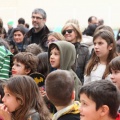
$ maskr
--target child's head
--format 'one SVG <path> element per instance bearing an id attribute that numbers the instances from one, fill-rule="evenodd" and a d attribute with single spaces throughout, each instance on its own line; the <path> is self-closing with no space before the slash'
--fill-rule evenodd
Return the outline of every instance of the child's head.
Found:
<path id="1" fill-rule="evenodd" d="M 31 54 L 37 55 L 43 51 L 41 47 L 35 43 L 31 43 L 33 44 L 30 44 L 27 46 L 25 51 L 28 52 L 33 53 Z"/>
<path id="2" fill-rule="evenodd" d="M 56 32 L 52 32 L 48 34 L 48 38 L 47 43 L 48 47 L 52 42 L 55 42 L 65 40 L 64 36 L 60 33 Z"/>
<path id="3" fill-rule="evenodd" d="M 81 120 L 98 120 L 102 120 L 106 117 L 105 116 L 115 119 L 117 115 L 117 111 L 120 103 L 119 92 L 115 86 L 110 82 L 112 81 L 104 80 L 99 80 L 101 81 L 96 81 L 90 82 L 82 87 L 80 91 L 80 98 L 81 106 L 80 108 Z"/>
<path id="4" fill-rule="evenodd" d="M 107 50 L 105 54 L 107 57 L 107 64 L 109 60 L 110 63 L 111 59 L 113 59 L 114 55 L 115 57 L 116 49 L 116 43 L 112 32 L 107 30 L 101 30 L 103 29 L 100 30 L 95 33 L 93 38 L 94 48 L 95 53 L 94 54 L 99 58 L 103 56 L 98 56 L 100 55 L 96 53 L 96 48 L 97 50 L 96 46 L 97 40 L 98 42 L 98 43 L 102 41 L 102 40 L 106 42 L 107 44 L 106 48 L 108 51 L 107 53 Z M 98 45 L 100 46 L 99 43 Z M 105 48 L 104 49 L 105 51 Z"/>
<path id="5" fill-rule="evenodd" d="M 115 56 L 117 56 L 116 49 L 116 45 L 114 37 L 112 32 L 109 32 L 111 31 L 100 29 L 102 30 L 97 30 L 99 31 L 95 32 L 93 39 L 94 47 L 94 51 L 92 56 L 88 64 L 87 65 L 86 74 L 89 75 L 95 65 L 99 65 L 97 64 L 103 62 L 106 64 L 110 64 L 109 63 Z M 103 76 L 104 79 L 109 73 L 108 74 L 108 69 L 107 67 Z"/>
<path id="6" fill-rule="evenodd" d="M 33 53 L 25 52 L 20 52 L 14 56 L 13 60 L 12 75 L 28 75 L 32 73 L 37 71 L 37 65 L 38 61 L 37 57 L 32 54 Z"/>
<path id="7" fill-rule="evenodd" d="M 37 72 L 41 73 L 42 74 L 46 77 L 48 73 L 48 53 L 46 52 L 41 52 L 43 53 L 39 53 L 38 56 L 37 54 L 38 60 Z"/>
<path id="8" fill-rule="evenodd" d="M 60 41 L 52 43 L 51 43 L 48 50 L 48 57 L 51 67 L 58 69 L 68 70 L 72 68 L 71 67 L 75 62 L 76 52 L 75 47 L 72 43 L 64 41 Z"/>
<path id="9" fill-rule="evenodd" d="M 74 101 L 74 96 L 75 98 L 74 93 L 75 95 L 74 90 L 74 79 L 70 72 L 69 72 L 65 70 L 58 70 L 54 71 L 49 74 L 48 75 L 45 81 L 45 87 L 47 95 L 51 102 L 56 106 L 66 106 L 70 104 L 73 99 Z"/>
<path id="10" fill-rule="evenodd" d="M 31 77 L 23 75 L 18 75 L 13 77 L 12 77 L 5 83 L 3 87 L 4 87 L 4 90 L 5 94 L 2 100 L 5 106 L 6 107 L 7 107 L 9 112 L 13 113 L 13 115 L 16 120 L 20 120 L 26 117 L 29 113 L 31 109 L 35 109 L 37 112 L 41 113 L 41 117 L 44 117 L 42 116 L 45 111 L 43 110 L 45 109 L 47 114 L 47 112 L 48 112 L 44 104 L 42 97 L 39 92 L 38 86 L 37 85 L 33 79 Z M 44 106 L 45 108 L 43 108 Z"/>
<path id="11" fill-rule="evenodd" d="M 111 74 L 111 78 L 113 83 L 118 87 L 119 90 L 120 88 L 120 56 L 115 57 L 114 60 L 113 58 L 109 64 L 109 70 Z"/>

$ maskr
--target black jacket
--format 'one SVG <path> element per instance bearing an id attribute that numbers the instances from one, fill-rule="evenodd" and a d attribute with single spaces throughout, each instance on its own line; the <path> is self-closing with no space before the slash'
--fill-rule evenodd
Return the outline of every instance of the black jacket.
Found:
<path id="1" fill-rule="evenodd" d="M 66 114 L 58 118 L 58 120 L 80 120 L 80 114 Z"/>
<path id="2" fill-rule="evenodd" d="M 46 40 L 47 42 L 47 34 L 50 32 L 46 25 L 39 31 L 40 32 L 35 33 L 34 28 L 30 29 L 26 35 L 25 38 L 28 42 L 29 41 L 29 44 L 34 43 L 35 43 L 41 46 L 41 48 L 45 51 L 47 51 L 48 48 L 47 47 Z M 30 40 L 28 40 L 28 39 L 29 39 Z"/>
<path id="3" fill-rule="evenodd" d="M 77 42 L 77 43 L 74 44 L 76 49 L 76 58 L 75 63 L 73 67 L 73 69 L 83 84 L 84 80 L 84 73 L 86 65 L 90 57 L 88 47 L 86 45 L 82 44 L 81 44 Z"/>

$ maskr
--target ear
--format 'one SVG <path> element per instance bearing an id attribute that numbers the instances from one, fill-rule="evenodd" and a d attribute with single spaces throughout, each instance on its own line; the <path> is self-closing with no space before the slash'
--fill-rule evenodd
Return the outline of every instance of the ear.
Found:
<path id="1" fill-rule="evenodd" d="M 75 89 L 72 93 L 71 100 L 75 100 Z"/>
<path id="2" fill-rule="evenodd" d="M 107 105 L 103 105 L 100 109 L 101 111 L 101 115 L 100 113 L 101 117 L 108 115 L 109 115 L 109 107 Z"/>
<path id="3" fill-rule="evenodd" d="M 110 50 L 112 50 L 113 46 L 113 43 L 111 43 L 108 48 Z"/>
<path id="4" fill-rule="evenodd" d="M 25 69 L 25 74 L 27 75 L 32 71 L 30 69 Z"/>

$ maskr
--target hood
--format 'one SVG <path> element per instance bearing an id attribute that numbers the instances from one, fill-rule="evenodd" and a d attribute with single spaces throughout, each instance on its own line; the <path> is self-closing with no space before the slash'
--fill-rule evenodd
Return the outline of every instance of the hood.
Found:
<path id="1" fill-rule="evenodd" d="M 76 53 L 75 46 L 73 44 L 66 41 L 56 41 L 58 42 L 51 43 L 48 50 L 48 58 L 50 58 L 50 50 L 53 44 L 54 46 L 54 44 L 59 48 L 60 52 L 60 69 L 64 70 L 68 70 L 71 69 L 72 65 L 75 63 Z"/>

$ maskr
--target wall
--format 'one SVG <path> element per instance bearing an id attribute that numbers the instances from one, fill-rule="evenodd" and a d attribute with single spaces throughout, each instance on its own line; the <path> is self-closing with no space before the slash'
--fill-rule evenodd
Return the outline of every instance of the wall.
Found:
<path id="1" fill-rule="evenodd" d="M 58 26 L 63 26 L 63 25 L 66 21 L 67 20 L 71 18 L 75 18 L 79 20 L 81 28 L 83 29 L 84 28 L 87 26 L 87 20 L 89 16 L 93 15 L 99 18 L 103 18 L 105 22 L 106 25 L 110 25 L 113 28 L 119 28 L 120 26 L 120 17 L 118 11 L 119 13 L 120 9 L 119 5 L 120 1 L 118 0 L 0 0 L 0 17 L 3 19 L 5 28 L 7 28 L 7 23 L 10 19 L 14 20 L 15 24 L 14 26 L 16 26 L 18 18 L 22 17 L 25 18 L 26 22 L 30 24 L 32 28 L 31 21 L 31 12 L 32 12 L 34 8 L 42 8 L 46 11 L 47 15 L 47 21 L 46 23 L 48 27 L 52 28 Z"/>

